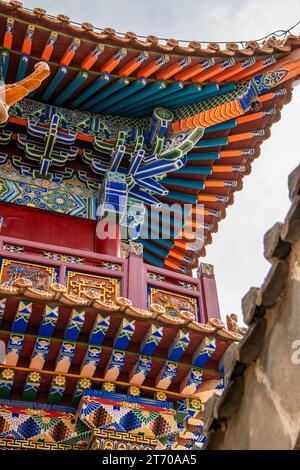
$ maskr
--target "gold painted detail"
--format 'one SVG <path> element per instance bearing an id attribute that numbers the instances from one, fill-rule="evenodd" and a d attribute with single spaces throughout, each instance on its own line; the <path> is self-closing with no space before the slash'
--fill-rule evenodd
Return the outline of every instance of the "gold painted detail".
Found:
<path id="1" fill-rule="evenodd" d="M 115 278 L 105 277 L 104 276 L 92 275 L 75 271 L 67 271 L 67 292 L 78 297 L 84 297 L 85 292 L 92 292 L 97 294 L 100 298 L 99 301 L 107 303 L 113 303 L 119 295 L 119 280 Z"/>

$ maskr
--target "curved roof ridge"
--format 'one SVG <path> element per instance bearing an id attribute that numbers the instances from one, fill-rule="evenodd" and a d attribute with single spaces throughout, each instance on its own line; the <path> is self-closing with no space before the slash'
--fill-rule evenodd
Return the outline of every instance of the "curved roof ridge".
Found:
<path id="1" fill-rule="evenodd" d="M 125 33 L 120 33 L 109 27 L 103 29 L 94 27 L 90 22 L 77 23 L 71 20 L 67 15 L 59 14 L 56 17 L 47 13 L 45 9 L 41 8 L 35 8 L 31 10 L 23 6 L 22 2 L 15 0 L 6 1 L 0 0 L 0 8 L 8 13 L 12 14 L 16 13 L 25 17 L 29 21 L 33 19 L 40 24 L 48 23 L 48 26 L 67 30 L 72 34 L 76 34 L 87 39 L 99 41 L 108 44 L 116 45 L 149 51 L 187 55 L 226 56 L 250 56 L 258 54 L 287 53 L 300 46 L 300 37 L 289 33 L 296 25 L 286 31 L 280 32 L 283 37 L 279 38 L 279 32 L 275 32 L 260 39 L 250 41 L 228 42 L 208 42 L 202 41 L 205 46 L 204 48 L 199 41 L 187 41 L 170 38 L 171 39 L 160 38 L 154 35 L 142 36 L 130 31 Z M 226 47 L 220 47 L 221 44 Z"/>

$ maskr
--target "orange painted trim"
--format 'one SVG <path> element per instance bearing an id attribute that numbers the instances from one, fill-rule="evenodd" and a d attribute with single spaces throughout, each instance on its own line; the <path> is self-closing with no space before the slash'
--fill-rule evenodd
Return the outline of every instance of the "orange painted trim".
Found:
<path id="1" fill-rule="evenodd" d="M 202 72 L 194 77 L 192 79 L 193 82 L 203 82 L 208 80 L 212 77 L 224 71 L 224 68 L 223 68 L 221 63 L 217 64 L 216 64 L 211 67 L 206 71 Z M 234 65 L 232 62 L 232 66 Z M 228 67 L 229 69 L 232 67 Z"/>
<path id="2" fill-rule="evenodd" d="M 136 74 L 137 78 L 147 78 L 150 76 L 164 65 L 169 61 L 169 56 L 167 55 L 163 55 L 153 61 L 149 64 L 144 67 Z"/>
<path id="3" fill-rule="evenodd" d="M 220 152 L 220 158 L 227 158 L 238 157 L 242 156 L 242 154 L 243 150 L 225 150 Z"/>
<path id="4" fill-rule="evenodd" d="M 127 49 L 123 48 L 119 50 L 109 58 L 101 68 L 101 72 L 104 73 L 111 73 L 127 55 Z"/>
<path id="5" fill-rule="evenodd" d="M 28 25 L 28 26 L 23 43 L 21 50 L 22 55 L 23 54 L 30 55 L 31 50 L 32 46 L 32 37 L 34 33 L 35 29 L 35 26 L 31 25 Z"/>
<path id="6" fill-rule="evenodd" d="M 101 54 L 104 50 L 104 46 L 100 45 L 98 45 L 98 47 L 90 52 L 87 56 L 82 62 L 81 65 L 81 69 L 85 70 L 87 71 L 91 69 L 91 68 L 96 62 Z M 101 46 L 101 50 L 100 48 Z"/>
<path id="7" fill-rule="evenodd" d="M 198 197 L 197 201 L 201 203 L 202 202 L 217 202 L 217 200 L 218 196 L 214 195 L 202 194 L 201 193 Z"/>
<path id="8" fill-rule="evenodd" d="M 183 80 L 182 81 L 188 80 L 196 75 L 198 75 L 202 72 L 208 69 L 206 68 L 208 67 L 203 67 L 201 63 L 193 66 L 188 69 L 181 72 L 176 75 L 175 75 L 174 79 L 179 81 Z M 214 59 L 210 59 L 210 60 L 212 63 L 211 67 L 212 66 L 214 65 Z"/>
<path id="9" fill-rule="evenodd" d="M 164 263 L 164 266 L 168 267 L 172 269 L 178 269 L 180 267 L 180 263 L 178 262 L 173 261 L 168 259 L 166 259 Z"/>
<path id="10" fill-rule="evenodd" d="M 271 100 L 278 95 L 276 95 L 276 92 L 272 92 L 268 93 L 264 95 L 259 96 L 258 99 L 261 103 L 266 102 Z"/>
<path id="11" fill-rule="evenodd" d="M 168 256 L 173 258 L 174 259 L 181 261 L 183 261 L 185 257 L 185 254 L 173 248 L 173 249 L 170 250 Z"/>
<path id="12" fill-rule="evenodd" d="M 228 69 L 222 72 L 215 77 L 214 77 L 213 81 L 218 83 L 222 82 L 236 74 L 242 70 L 244 70 L 242 65 L 241 63 L 237 63 Z"/>
<path id="13" fill-rule="evenodd" d="M 171 131 L 175 132 L 184 131 L 198 127 L 206 128 L 224 121 L 243 115 L 244 111 L 238 99 L 225 103 L 208 110 L 199 113 L 199 114 L 191 116 L 187 118 L 174 122 L 171 126 Z"/>
<path id="14" fill-rule="evenodd" d="M 182 65 L 182 61 L 177 62 L 173 64 L 167 68 L 159 72 L 156 76 L 157 79 L 167 80 L 168 79 L 184 68 L 191 64 L 191 57 L 187 57 L 183 60 L 185 61 L 184 65 Z"/>
<path id="15" fill-rule="evenodd" d="M 62 65 L 67 67 L 70 64 L 74 57 L 81 42 L 80 39 L 76 38 L 74 38 L 74 39 L 65 52 L 62 57 L 60 62 L 61 64 Z"/>
<path id="16" fill-rule="evenodd" d="M 238 165 L 217 165 L 219 166 L 213 165 L 212 167 L 213 173 L 217 173 L 236 172 L 237 170 L 236 166 L 237 167 L 240 167 L 241 169 L 243 168 Z"/>
<path id="17" fill-rule="evenodd" d="M 24 127 L 28 126 L 27 125 L 27 120 L 19 118 L 20 117 L 9 116 L 9 117 L 8 121 L 14 124 L 20 125 Z M 79 141 L 80 140 L 88 142 L 92 142 L 94 141 L 94 137 L 89 135 L 78 133 L 76 137 Z M 47 125 L 42 126 L 45 127 L 47 127 Z M 65 129 L 59 129 L 63 131 Z"/>
<path id="18" fill-rule="evenodd" d="M 77 135 L 77 139 L 80 140 L 88 142 L 94 142 L 94 137 L 89 135 L 78 133 Z"/>
<path id="19" fill-rule="evenodd" d="M 148 52 L 143 52 L 143 55 L 141 59 L 139 59 L 140 55 L 137 56 L 132 59 L 118 71 L 118 75 L 126 77 L 132 75 L 141 65 L 141 64 L 147 60 L 149 56 Z"/>
<path id="20" fill-rule="evenodd" d="M 181 240 L 175 240 L 174 242 L 174 246 L 175 246 L 180 249 L 185 250 L 189 250 L 189 245 L 188 243 Z"/>
<path id="21" fill-rule="evenodd" d="M 236 120 L 237 122 L 237 124 L 242 124 L 260 119 L 262 119 L 264 116 L 264 112 L 262 111 L 263 112 L 259 112 L 238 117 Z"/>
<path id="22" fill-rule="evenodd" d="M 41 58 L 42 60 L 49 61 L 53 52 L 55 43 L 57 39 L 58 35 L 56 32 L 52 31 L 49 37 L 42 53 Z"/>
<path id="23" fill-rule="evenodd" d="M 6 31 L 4 35 L 3 46 L 6 49 L 11 49 L 12 45 L 13 35 L 14 23 L 14 19 L 10 17 L 7 18 L 6 27 Z"/>
<path id="24" fill-rule="evenodd" d="M 27 126 L 27 120 L 12 116 L 9 116 L 9 117 L 8 121 L 15 124 L 25 126 Z"/>
<path id="25" fill-rule="evenodd" d="M 97 60 L 97 56 L 94 56 L 92 51 L 82 62 L 81 65 L 81 69 L 88 71 L 96 62 Z"/>
<path id="26" fill-rule="evenodd" d="M 126 77 L 130 76 L 140 65 L 136 60 L 136 58 L 133 58 L 124 66 L 119 70 L 118 75 Z"/>
<path id="27" fill-rule="evenodd" d="M 210 188 L 227 188 L 226 181 L 222 180 L 206 180 L 205 183 L 205 187 Z"/>
<path id="28" fill-rule="evenodd" d="M 196 223 L 196 221 L 186 221 L 183 231 L 183 234 L 184 238 L 188 238 L 187 235 L 191 234 L 195 239 L 195 233 L 191 233 L 191 230 L 194 231 L 198 230 L 202 228 L 203 230 L 203 224 L 201 223 Z M 205 215 L 208 216 L 210 216 L 210 214 Z"/>
<path id="29" fill-rule="evenodd" d="M 235 75 L 234 76 L 234 81 L 238 81 L 255 74 L 266 67 L 264 64 L 264 61 L 260 61 Z"/>
<path id="30" fill-rule="evenodd" d="M 192 208 L 192 214 L 195 215 L 200 215 L 209 216 L 210 214 L 208 209 L 203 209 L 197 207 L 197 206 Z M 189 221 L 186 222 L 189 223 Z"/>
<path id="31" fill-rule="evenodd" d="M 250 132 L 243 133 L 239 134 L 231 135 L 228 136 L 227 139 L 229 143 L 234 142 L 235 142 L 252 139 L 252 138 L 257 137 L 253 134 L 254 133 L 250 131 Z"/>

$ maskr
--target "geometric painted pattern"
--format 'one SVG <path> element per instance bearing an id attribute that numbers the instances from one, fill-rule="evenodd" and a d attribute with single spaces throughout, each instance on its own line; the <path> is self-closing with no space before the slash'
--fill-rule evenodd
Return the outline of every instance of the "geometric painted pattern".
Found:
<path id="1" fill-rule="evenodd" d="M 141 434 L 148 438 L 161 438 L 165 436 L 173 436 L 178 430 L 177 423 L 175 417 L 176 413 L 171 403 L 129 396 L 106 392 L 101 392 L 93 390 L 85 391 L 78 413 L 78 419 L 85 424 L 88 428 L 107 429 L 135 434 Z"/>
<path id="2" fill-rule="evenodd" d="M 27 410 L 31 413 L 27 413 L 25 409 L 9 409 L 0 405 L 0 438 L 12 438 L 16 439 L 55 443 L 71 437 L 74 433 L 74 424 L 72 419 L 74 416 L 64 413 L 53 413 L 41 412 L 37 410 Z"/>
<path id="3" fill-rule="evenodd" d="M 24 300 L 25 301 L 20 301 L 12 327 L 12 331 L 19 333 L 24 333 L 26 329 L 31 313 L 32 307 L 32 303 Z"/>

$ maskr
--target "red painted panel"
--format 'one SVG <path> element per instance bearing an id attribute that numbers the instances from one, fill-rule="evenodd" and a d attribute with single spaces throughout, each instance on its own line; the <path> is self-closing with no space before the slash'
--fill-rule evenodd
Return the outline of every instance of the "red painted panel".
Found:
<path id="1" fill-rule="evenodd" d="M 84 250 L 94 251 L 96 222 L 94 221 L 43 211 L 38 209 L 10 204 L 0 203 L 0 215 L 4 220 L 2 230 L 2 235 L 26 240 Z"/>
<path id="2" fill-rule="evenodd" d="M 206 321 L 212 318 L 222 319 L 221 318 L 219 306 L 217 290 L 215 278 L 203 275 L 202 280 L 203 291 L 206 308 L 206 314 L 207 316 Z"/>

